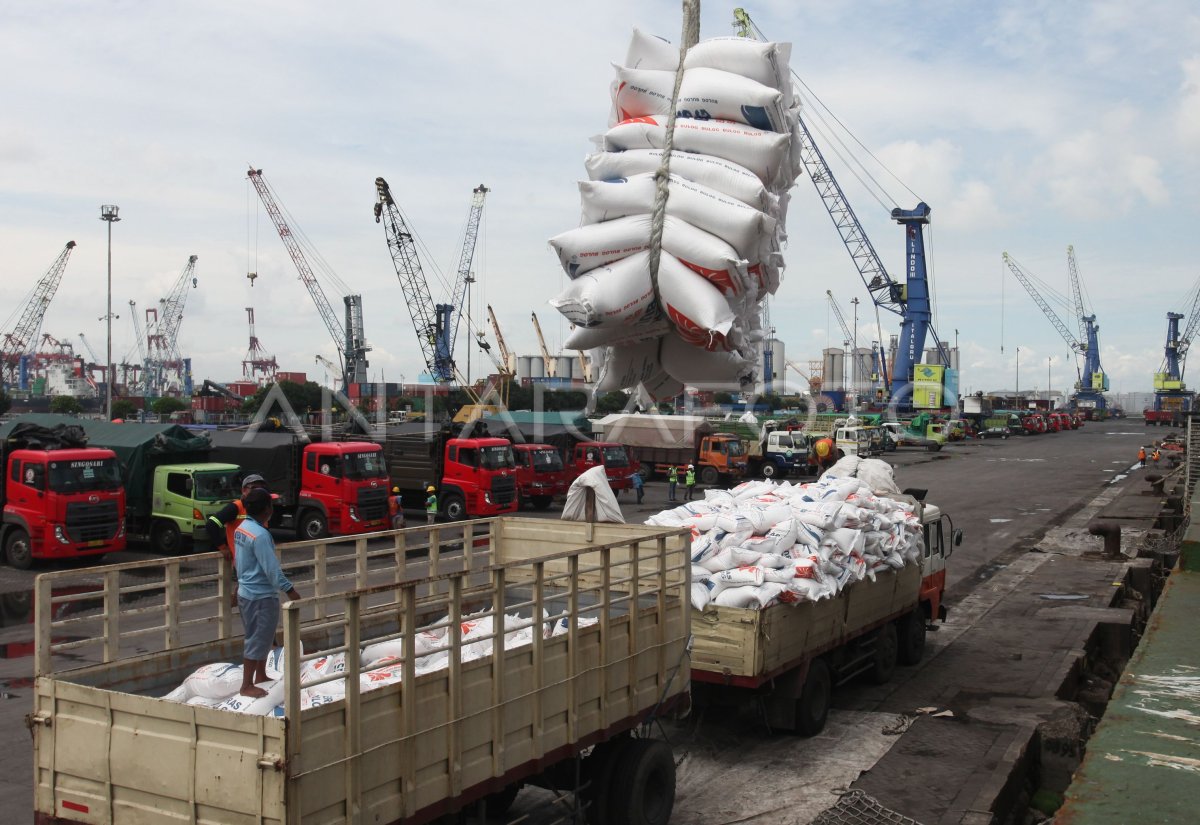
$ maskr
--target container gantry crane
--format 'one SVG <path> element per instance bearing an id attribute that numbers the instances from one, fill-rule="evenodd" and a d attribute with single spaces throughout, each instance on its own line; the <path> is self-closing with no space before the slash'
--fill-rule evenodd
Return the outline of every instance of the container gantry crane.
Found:
<path id="1" fill-rule="evenodd" d="M 159 300 L 157 308 L 146 309 L 147 325 L 147 352 L 144 360 L 143 389 L 147 397 L 157 397 L 167 394 L 191 395 L 192 381 L 190 371 L 190 359 L 183 359 L 178 348 L 178 339 L 187 299 L 189 284 L 193 290 L 199 285 L 194 269 L 199 256 L 191 255 L 166 297 Z"/>
<path id="2" fill-rule="evenodd" d="M 1004 262 L 1072 350 L 1085 360 L 1081 371 L 1077 361 L 1077 379 L 1074 393 L 1069 401 L 1068 409 L 1085 413 L 1089 416 L 1104 417 L 1107 407 L 1107 400 L 1103 393 L 1109 389 L 1109 381 L 1101 366 L 1098 337 L 1099 327 L 1094 313 L 1081 315 L 1077 320 L 1083 335 L 1076 335 L 1057 314 L 1035 283 L 1038 279 L 1006 252 L 1002 254 Z M 1076 283 L 1078 276 L 1074 261 L 1073 247 L 1068 247 L 1069 269 L 1073 271 L 1072 280 Z M 1086 312 L 1073 296 L 1068 305 L 1072 312 Z M 1072 294 L 1077 290 L 1076 284 L 1072 283 Z M 1059 302 L 1065 300 L 1058 295 Z"/>
<path id="3" fill-rule="evenodd" d="M 1195 409 L 1195 392 L 1187 389 L 1184 379 L 1187 352 L 1200 324 L 1200 280 L 1190 294 L 1190 305 L 1188 313 L 1168 312 L 1167 317 L 1168 327 L 1162 367 L 1154 376 L 1154 412 L 1171 414 L 1166 418 L 1155 416 L 1158 420 L 1173 424 L 1179 415 L 1188 413 Z M 1185 318 L 1189 319 L 1184 332 L 1180 334 L 1180 324 Z"/>
<path id="4" fill-rule="evenodd" d="M 367 354 L 371 348 L 366 344 L 361 295 L 348 294 L 343 297 L 345 324 L 339 321 L 309 263 L 304 251 L 284 216 L 273 191 L 262 176 L 262 170 L 251 168 L 247 174 L 258 194 L 266 212 L 271 219 L 316 307 L 321 318 L 333 340 L 343 365 L 341 371 L 342 389 L 347 392 L 349 383 L 364 383 L 367 379 Z"/>
<path id="5" fill-rule="evenodd" d="M 434 304 L 417 250 L 415 237 L 396 203 L 386 180 L 379 176 L 375 182 L 377 198 L 373 208 L 376 223 L 383 223 L 390 254 L 409 312 L 429 375 L 440 384 L 456 379 L 454 348 L 458 322 L 466 286 L 470 281 L 470 271 L 487 187 L 480 185 L 473 192 L 471 208 L 456 278 L 451 290 L 451 304 Z"/>
<path id="6" fill-rule="evenodd" d="M 930 223 L 931 208 L 922 201 L 913 209 L 892 208 L 891 219 L 904 227 L 906 240 L 906 277 L 904 285 L 895 281 L 888 273 L 814 139 L 804 117 L 798 117 L 800 158 L 839 234 L 875 306 L 900 317 L 899 345 L 890 376 L 884 374 L 885 385 L 890 395 L 890 403 L 898 409 L 911 409 L 913 401 L 914 368 L 923 358 L 927 338 L 932 337 L 940 362 L 948 368 L 951 362 L 948 351 L 932 326 L 932 303 L 927 271 L 924 226 Z M 744 9 L 734 10 L 735 25 L 743 37 L 763 36 Z"/>
<path id="7" fill-rule="evenodd" d="M 12 330 L 4 333 L 3 340 L 0 344 L 0 369 L 3 385 L 8 388 L 28 389 L 27 369 L 22 369 L 22 360 L 31 354 L 40 341 L 41 328 L 47 310 L 55 295 L 60 284 L 71 253 L 77 244 L 70 240 L 51 266 L 39 280 Z"/>
<path id="8" fill-rule="evenodd" d="M 274 355 L 269 355 L 262 346 L 260 341 L 255 332 L 255 316 L 253 307 L 246 307 L 249 329 L 249 344 L 247 352 L 243 359 L 243 377 L 260 384 L 269 384 L 275 382 L 278 369 L 277 361 Z"/>

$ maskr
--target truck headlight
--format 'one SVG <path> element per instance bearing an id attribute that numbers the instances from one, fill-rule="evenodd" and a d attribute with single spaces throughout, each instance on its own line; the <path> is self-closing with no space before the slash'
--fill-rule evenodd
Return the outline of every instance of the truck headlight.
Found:
<path id="1" fill-rule="evenodd" d="M 489 492 L 484 492 L 484 502 L 489 505 L 493 503 Z"/>
<path id="2" fill-rule="evenodd" d="M 122 517 L 119 521 L 118 531 L 117 532 L 115 538 L 120 538 L 124 536 L 126 531 L 126 520 Z"/>
<path id="3" fill-rule="evenodd" d="M 69 538 L 66 534 L 62 525 L 55 525 L 54 532 L 55 537 L 62 545 L 69 545 L 71 542 Z"/>
<path id="4" fill-rule="evenodd" d="M 360 520 L 356 511 L 355 506 L 351 505 L 347 507 L 348 511 L 348 515 L 351 520 L 357 522 Z"/>

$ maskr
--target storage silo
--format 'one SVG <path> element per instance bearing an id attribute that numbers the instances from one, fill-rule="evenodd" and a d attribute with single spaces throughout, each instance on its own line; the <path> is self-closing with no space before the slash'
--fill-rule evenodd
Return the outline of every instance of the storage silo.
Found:
<path id="1" fill-rule="evenodd" d="M 871 385 L 873 372 L 875 372 L 873 350 L 869 347 L 859 347 L 855 352 L 855 364 L 856 370 L 853 374 L 853 379 L 857 385 L 857 389 L 861 391 Z"/>
<path id="2" fill-rule="evenodd" d="M 823 388 L 827 390 L 840 390 L 844 388 L 845 377 L 843 370 L 845 353 L 841 348 L 826 348 L 823 352 Z"/>
<path id="3" fill-rule="evenodd" d="M 772 338 L 767 341 L 772 355 L 773 381 L 780 382 L 785 381 L 786 369 L 786 355 L 784 343 L 780 340 Z"/>
<path id="4" fill-rule="evenodd" d="M 531 378 L 532 370 L 532 356 L 518 356 L 517 361 L 516 378 L 520 381 L 526 381 Z"/>
<path id="5" fill-rule="evenodd" d="M 540 356 L 525 356 L 530 361 L 530 379 L 535 380 L 540 380 L 545 378 L 545 364 L 544 359 Z"/>
<path id="6" fill-rule="evenodd" d="M 560 355 L 556 357 L 556 376 L 561 381 L 571 381 L 575 376 L 575 372 L 577 368 L 577 363 L 576 359 L 568 355 Z"/>

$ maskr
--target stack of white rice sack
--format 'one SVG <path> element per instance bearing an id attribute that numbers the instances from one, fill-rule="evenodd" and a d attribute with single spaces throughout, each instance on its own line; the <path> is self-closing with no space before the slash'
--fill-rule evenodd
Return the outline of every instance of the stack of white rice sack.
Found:
<path id="1" fill-rule="evenodd" d="M 646 524 L 692 529 L 692 604 L 700 611 L 710 604 L 732 607 L 764 608 L 776 603 L 792 603 L 830 598 L 855 581 L 874 579 L 878 572 L 920 562 L 923 554 L 923 530 L 911 503 L 877 494 L 859 478 L 826 476 L 817 482 L 798 485 L 768 481 L 746 482 L 728 491 L 707 491 L 705 500 L 689 503 L 653 516 Z"/>
<path id="2" fill-rule="evenodd" d="M 162 698 L 171 701 L 255 715 L 284 716 L 284 649 L 276 648 L 269 653 L 266 669 L 270 682 L 258 685 L 267 691 L 266 697 L 254 698 L 239 695 L 243 671 L 241 664 L 218 663 L 202 666 L 185 679 L 182 684 Z M 367 692 L 402 680 L 404 666 L 404 644 L 401 638 L 366 645 L 360 652 L 361 672 L 359 677 L 360 691 Z M 451 644 L 445 620 L 415 633 L 415 671 L 418 676 L 449 667 Z M 462 663 L 493 655 L 493 616 L 464 616 L 460 626 Z M 309 660 L 301 666 L 301 684 L 305 685 L 346 671 L 345 652 Z M 341 700 L 345 695 L 345 679 L 334 680 L 301 688 L 301 710 Z M 517 615 L 506 615 L 504 619 L 503 646 L 506 651 L 533 644 L 535 622 Z M 565 616 L 554 623 L 544 619 L 541 629 L 544 639 L 567 633 L 568 623 Z M 579 627 L 588 627 L 598 622 L 595 618 L 579 617 Z"/>
<path id="3" fill-rule="evenodd" d="M 588 352 L 598 372 L 598 391 L 640 387 L 651 400 L 673 397 L 685 386 L 746 385 L 753 377 L 762 301 L 780 285 L 786 194 L 799 173 L 797 126 L 789 69 L 790 45 L 730 37 L 702 41 L 688 51 L 677 109 L 656 297 L 650 276 L 650 242 L 656 171 L 661 165 L 679 55 L 678 47 L 635 30 L 625 66 L 616 66 L 609 130 L 597 139 L 598 151 L 585 159 L 589 180 L 581 183 L 582 225 L 549 241 L 572 283 L 550 302 L 575 326 L 564 347 Z"/>

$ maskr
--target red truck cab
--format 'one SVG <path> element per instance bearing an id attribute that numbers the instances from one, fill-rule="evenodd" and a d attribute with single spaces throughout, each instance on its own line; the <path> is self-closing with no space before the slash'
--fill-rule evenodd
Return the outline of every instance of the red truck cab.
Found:
<path id="1" fill-rule="evenodd" d="M 488 517 L 517 511 L 519 505 L 515 462 L 511 443 L 505 439 L 493 437 L 474 438 L 449 438 L 445 443 L 439 494 L 439 507 L 448 520 L 454 521 L 469 517 Z"/>
<path id="2" fill-rule="evenodd" d="M 300 489 L 297 500 L 297 529 L 300 539 L 314 539 L 329 535 L 350 535 L 388 529 L 388 474 L 381 446 L 372 442 L 345 441 L 313 443 L 304 447 Z"/>
<path id="3" fill-rule="evenodd" d="M 606 475 L 611 488 L 615 490 L 631 489 L 633 485 L 632 476 L 638 470 L 625 445 L 612 442 L 582 442 L 574 446 L 570 468 L 571 474 L 574 478 L 597 465 L 603 465 L 606 470 Z"/>
<path id="4" fill-rule="evenodd" d="M 516 467 L 516 483 L 522 503 L 530 502 L 535 509 L 543 510 L 549 507 L 554 497 L 565 494 L 569 486 L 568 475 L 559 452 L 552 445 L 523 443 L 512 446 Z"/>
<path id="5" fill-rule="evenodd" d="M 28 569 L 36 559 L 59 559 L 103 554 L 126 549 L 125 495 L 119 462 L 112 450 L 92 448 L 53 449 L 16 449 L 7 453 L 2 497 L 3 511 L 0 533 L 6 559 L 13 568 Z"/>

